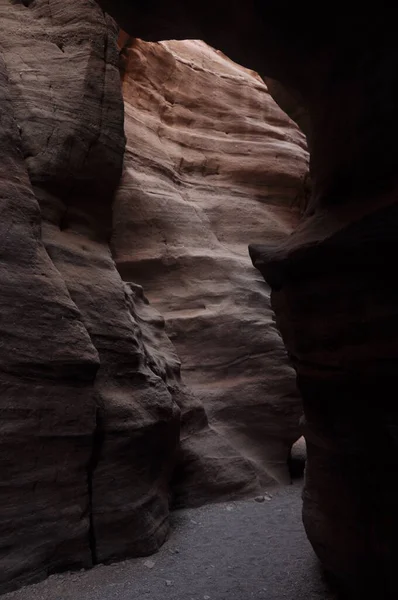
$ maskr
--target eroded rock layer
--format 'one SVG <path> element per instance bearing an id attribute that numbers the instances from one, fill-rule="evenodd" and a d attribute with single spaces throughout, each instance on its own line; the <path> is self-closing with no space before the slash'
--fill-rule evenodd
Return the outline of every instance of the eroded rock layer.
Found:
<path id="1" fill-rule="evenodd" d="M 245 249 L 247 238 L 263 240 L 263 221 L 271 238 L 287 235 L 296 220 L 290 206 L 300 204 L 301 181 L 305 174 L 307 157 L 302 136 L 269 99 L 261 80 L 200 43 L 133 45 L 128 56 L 126 79 L 128 151 L 124 179 L 113 205 L 122 172 L 125 138 L 116 25 L 92 0 L 0 0 L 0 204 L 1 208 L 0 239 L 0 438 L 1 460 L 0 503 L 0 592 L 61 569 L 88 567 L 94 563 L 155 551 L 168 535 L 169 504 L 191 504 L 253 492 L 274 478 L 286 479 L 286 455 L 298 435 L 299 404 L 292 375 L 271 318 L 268 289 L 249 264 Z M 183 380 L 180 373 L 181 363 L 168 333 L 184 359 Z M 148 287 L 149 304 L 139 283 Z"/>
<path id="2" fill-rule="evenodd" d="M 95 561 L 155 551 L 168 534 L 168 484 L 174 463 L 179 434 L 179 411 L 162 378 L 151 369 L 128 292 L 116 269 L 109 248 L 113 194 L 120 177 L 124 147 L 123 114 L 115 24 L 91 1 L 17 3 L 1 0 L 0 7 L 1 87 L 1 241 L 1 396 L 0 589 L 38 578 L 61 568 L 90 566 Z"/>
<path id="3" fill-rule="evenodd" d="M 167 331 L 181 359 L 183 379 L 206 410 L 212 429 L 230 443 L 237 452 L 252 462 L 264 483 L 288 479 L 286 460 L 291 444 L 298 438 L 300 409 L 293 369 L 288 365 L 283 345 L 275 327 L 269 301 L 269 289 L 252 267 L 247 250 L 247 241 L 285 238 L 297 222 L 307 169 L 307 153 L 303 134 L 272 100 L 264 83 L 255 73 L 242 68 L 200 41 L 149 43 L 128 39 L 124 46 L 124 86 L 127 144 L 124 175 L 115 202 L 112 247 L 120 273 L 125 280 L 138 282 L 143 286 L 151 302 L 165 318 Z M 215 460 L 218 446 L 202 445 L 205 453 L 207 447 Z"/>

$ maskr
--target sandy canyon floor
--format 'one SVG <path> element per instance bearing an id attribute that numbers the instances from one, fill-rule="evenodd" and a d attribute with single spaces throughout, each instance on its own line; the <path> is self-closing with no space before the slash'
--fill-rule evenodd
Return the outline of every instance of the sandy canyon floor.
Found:
<path id="1" fill-rule="evenodd" d="M 4 596 L 4 600 L 130 600 L 329 600 L 335 597 L 329 592 L 304 531 L 301 520 L 301 482 L 297 481 L 292 485 L 252 500 L 209 505 L 196 509 L 178 511 L 174 514 L 171 536 L 158 554 L 109 566 L 98 566 L 91 571 L 52 576 L 46 581 Z"/>

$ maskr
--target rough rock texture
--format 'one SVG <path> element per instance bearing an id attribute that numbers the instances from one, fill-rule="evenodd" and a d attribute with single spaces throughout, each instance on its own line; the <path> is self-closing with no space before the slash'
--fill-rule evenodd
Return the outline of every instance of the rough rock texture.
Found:
<path id="1" fill-rule="evenodd" d="M 140 336 L 133 304 L 113 262 L 108 244 L 113 194 L 120 177 L 124 147 L 123 110 L 118 67 L 117 29 L 96 4 L 87 0 L 18 2 L 0 1 L 0 89 L 1 199 L 0 380 L 1 384 L 0 591 L 62 568 L 90 566 L 93 561 L 155 550 L 168 534 L 168 486 L 179 435 L 179 410 L 160 376 L 152 370 Z"/>
<path id="2" fill-rule="evenodd" d="M 127 283 L 127 289 L 140 330 L 140 334 L 151 369 L 167 383 L 167 387 L 181 412 L 180 418 L 181 432 L 174 468 L 171 479 L 171 492 L 170 501 L 173 506 L 197 506 L 206 502 L 255 494 L 262 488 L 258 475 L 253 465 L 227 440 L 221 436 L 210 426 L 204 406 L 181 379 L 181 364 L 174 347 L 166 333 L 164 317 L 148 301 L 144 295 L 142 287 L 133 283 Z"/>
<path id="3" fill-rule="evenodd" d="M 92 0 L 0 0 L 0 207 L 0 275 L 0 439 L 2 476 L 0 483 L 0 592 L 61 569 L 87 567 L 94 563 L 155 551 L 168 534 L 169 502 L 193 504 L 259 489 L 259 462 L 266 459 L 270 475 L 283 478 L 288 449 L 297 436 L 298 400 L 280 340 L 269 316 L 254 315 L 254 308 L 268 303 L 268 289 L 248 263 L 244 233 L 234 225 L 238 214 L 253 233 L 260 219 L 268 219 L 270 236 L 286 235 L 295 219 L 286 220 L 306 168 L 306 153 L 298 130 L 281 116 L 258 78 L 200 44 L 188 44 L 178 62 L 174 46 L 137 45 L 137 68 L 141 63 L 141 81 L 125 80 L 137 94 L 127 124 L 128 133 L 135 126 L 135 140 L 129 140 L 126 176 L 112 215 L 113 196 L 121 178 L 125 140 L 116 25 Z M 156 89 L 163 82 L 159 68 L 178 64 L 192 89 L 177 96 L 189 119 L 194 114 L 186 103 L 206 85 L 217 82 L 209 119 L 223 122 L 224 130 L 212 136 L 206 117 L 195 114 L 203 133 L 186 130 L 181 140 L 179 116 L 162 155 L 151 125 L 161 122 L 170 134 L 173 116 L 167 100 Z M 179 201 L 184 210 L 145 217 L 165 200 L 155 196 L 145 209 L 144 200 L 153 189 L 152 177 L 163 183 L 171 204 L 179 179 L 186 195 L 195 185 L 198 194 Z M 181 381 L 179 359 L 167 334 L 163 317 L 149 305 L 138 282 L 148 283 L 154 304 L 166 314 L 168 329 L 185 352 L 187 385 Z M 160 223 L 172 251 L 186 248 L 186 264 L 193 275 L 184 272 L 184 263 L 159 253 Z M 128 161 L 137 153 L 137 177 L 143 186 L 140 198 L 122 195 L 131 187 L 132 166 Z M 177 278 L 171 289 L 184 295 L 173 322 L 169 317 L 177 305 L 165 294 L 168 276 Z M 117 270 L 109 244 L 111 237 L 122 273 L 136 265 L 136 277 L 124 283 Z M 185 318 L 202 311 L 200 292 L 219 319 Z M 221 134 L 232 139 L 224 146 L 219 165 L 214 149 Z M 185 321 L 197 336 L 191 346 L 183 334 Z M 257 149 L 269 152 L 266 178 Z M 129 120 L 133 115 L 148 115 L 142 129 Z M 143 85 L 148 73 L 145 62 L 153 69 L 153 88 Z M 135 223 L 136 235 L 131 237 L 132 209 L 140 207 Z M 206 75 L 210 67 L 221 70 L 217 79 Z M 240 200 L 256 199 L 240 211 Z M 256 156 L 246 162 L 242 150 Z M 283 171 L 283 159 L 289 157 L 289 167 Z M 260 421 L 266 424 L 265 432 L 257 428 Z M 226 106 L 237 112 L 228 117 Z M 237 321 L 248 331 L 240 333 Z M 148 265 L 152 275 L 143 277 Z M 226 327 L 232 332 L 222 340 Z"/>
<path id="4" fill-rule="evenodd" d="M 294 370 L 288 365 L 283 344 L 276 329 L 269 301 L 269 289 L 252 266 L 247 250 L 248 240 L 274 239 L 288 235 L 298 219 L 304 181 L 308 168 L 304 136 L 268 95 L 266 86 L 256 74 L 239 66 L 200 41 L 149 43 L 133 40 L 124 50 L 124 86 L 127 144 L 124 176 L 115 201 L 112 246 L 118 268 L 124 279 L 141 283 L 151 302 L 166 319 L 166 328 L 181 358 L 183 379 L 195 396 L 205 407 L 212 429 L 254 464 L 262 482 L 289 481 L 287 458 L 292 444 L 299 436 L 300 401 L 296 390 Z M 187 438 L 188 453 L 195 442 L 198 451 L 215 461 L 218 457 L 217 444 Z M 226 465 L 233 480 L 235 467 Z"/>
<path id="5" fill-rule="evenodd" d="M 64 281 L 50 259 L 41 241 L 40 212 L 24 158 L 21 122 L 17 117 L 17 101 L 22 106 L 23 99 L 18 84 L 24 80 L 28 88 L 35 84 L 40 91 L 51 89 L 44 72 L 40 79 L 40 67 L 32 70 L 32 37 L 28 41 L 25 17 L 27 9 L 7 2 L 0 2 L 0 70 L 1 222 L 0 354 L 1 424 L 0 542 L 1 548 L 0 590 L 8 580 L 23 581 L 28 572 L 33 578 L 61 566 L 90 564 L 87 470 L 91 454 L 91 439 L 95 422 L 95 407 L 92 383 L 99 365 L 99 359 L 78 309 L 71 299 Z M 42 109 L 32 101 L 39 121 Z M 34 132 L 33 118 L 29 128 Z"/>
<path id="6" fill-rule="evenodd" d="M 397 386 L 398 352 L 396 329 L 397 287 L 393 272 L 397 246 L 397 189 L 398 155 L 395 148 L 398 134 L 397 103 L 398 44 L 392 3 L 360 5 L 356 3 L 299 3 L 288 0 L 255 0 L 243 3 L 238 0 L 220 0 L 192 3 L 151 1 L 149 10 L 126 0 L 101 0 L 101 4 L 111 9 L 130 34 L 153 40 L 194 35 L 223 50 L 232 58 L 298 91 L 308 111 L 313 193 L 306 220 L 286 242 L 252 249 L 253 259 L 274 290 L 273 302 L 284 339 L 296 366 L 304 405 L 308 451 L 307 483 L 304 498 L 304 519 L 309 537 L 323 563 L 347 589 L 349 596 L 397 598 L 398 526 L 396 473 L 398 466 L 397 432 L 398 416 L 393 394 Z"/>

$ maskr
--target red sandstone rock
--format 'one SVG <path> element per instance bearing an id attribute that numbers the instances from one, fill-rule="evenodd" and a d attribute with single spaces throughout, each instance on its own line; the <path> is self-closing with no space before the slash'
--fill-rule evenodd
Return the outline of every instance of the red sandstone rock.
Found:
<path id="1" fill-rule="evenodd" d="M 269 236 L 286 236 L 293 224 L 290 206 L 295 204 L 307 163 L 302 136 L 272 103 L 261 80 L 200 43 L 187 44 L 181 55 L 181 45 L 141 45 L 142 77 L 149 75 L 155 87 L 142 86 L 144 97 L 135 96 L 135 115 L 145 114 L 144 126 L 129 143 L 128 161 L 137 153 L 137 177 L 147 175 L 137 200 L 136 238 L 130 234 L 131 212 L 123 213 L 124 181 L 112 216 L 114 193 L 121 177 L 124 146 L 123 115 L 115 25 L 91 0 L 16 2 L 9 0 L 0 5 L 0 186 L 2 215 L 0 226 L 0 382 L 1 388 L 0 591 L 63 569 L 89 566 L 94 562 L 156 551 L 168 533 L 169 501 L 174 493 L 175 503 L 192 503 L 257 490 L 263 460 L 268 464 L 262 479 L 285 476 L 285 458 L 290 444 L 296 439 L 299 408 L 291 371 L 268 310 L 266 319 L 259 313 L 269 298 L 268 289 L 248 262 L 244 227 L 259 241 L 263 239 L 262 219 L 267 219 Z M 178 64 L 181 75 L 192 74 L 178 95 L 186 123 L 183 137 L 179 111 L 175 125 L 169 103 L 176 91 L 168 87 L 168 99 L 158 92 L 160 57 L 167 68 Z M 127 248 L 129 268 L 137 264 L 136 276 L 125 283 L 117 271 L 109 245 L 110 236 L 124 277 L 122 248 Z M 180 180 L 186 197 L 171 211 L 163 211 L 168 190 L 170 203 Z M 153 178 L 167 191 L 152 204 L 139 204 L 153 188 Z M 170 332 L 184 355 L 185 384 L 180 378 L 180 361 L 166 333 Z M 137 282 L 148 282 L 148 295 L 167 320 L 146 302 Z M 160 124 L 156 132 L 168 131 L 160 159 L 158 138 L 148 124 Z M 198 113 L 197 93 L 208 99 L 209 115 Z M 158 253 L 163 234 L 170 245 L 170 256 Z M 258 151 L 267 154 L 267 175 Z M 186 322 L 192 328 L 192 341 L 184 334 Z M 160 211 L 146 221 L 145 211 Z M 219 69 L 217 78 L 209 71 Z"/>
<path id="2" fill-rule="evenodd" d="M 248 239 L 271 240 L 287 236 L 298 219 L 298 206 L 307 170 L 307 153 L 303 135 L 272 100 L 259 76 L 237 65 L 202 42 L 193 41 L 152 44 L 135 40 L 125 49 L 123 90 L 125 100 L 127 145 L 124 176 L 115 201 L 112 246 L 119 270 L 126 281 L 135 281 L 143 286 L 151 303 L 166 319 L 166 328 L 182 361 L 182 378 L 206 410 L 212 429 L 254 465 L 264 483 L 288 480 L 287 457 L 291 445 L 299 435 L 300 402 L 296 393 L 294 371 L 288 366 L 283 345 L 276 330 L 269 304 L 269 290 L 253 269 L 247 251 Z M 225 478 L 235 480 L 233 464 L 224 466 Z M 213 442 L 210 455 L 216 460 L 219 451 Z M 207 442 L 201 451 L 206 454 Z"/>

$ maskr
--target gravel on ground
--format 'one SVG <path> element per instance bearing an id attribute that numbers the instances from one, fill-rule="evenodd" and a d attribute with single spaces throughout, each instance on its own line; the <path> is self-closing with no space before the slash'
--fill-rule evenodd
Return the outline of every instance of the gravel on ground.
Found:
<path id="1" fill-rule="evenodd" d="M 177 511 L 173 515 L 171 537 L 158 553 L 149 557 L 130 560 L 108 566 L 98 566 L 89 571 L 56 575 L 39 584 L 5 595 L 3 600 L 238 600 L 322 600 L 334 598 L 323 579 L 321 571 L 305 534 L 301 520 L 301 483 L 297 483 L 251 500 L 209 505 L 200 508 Z"/>

